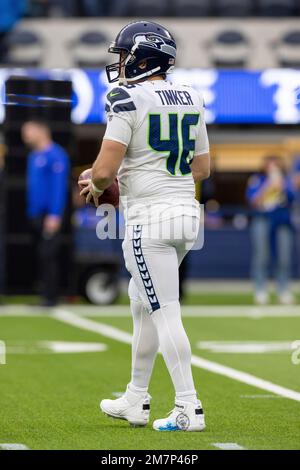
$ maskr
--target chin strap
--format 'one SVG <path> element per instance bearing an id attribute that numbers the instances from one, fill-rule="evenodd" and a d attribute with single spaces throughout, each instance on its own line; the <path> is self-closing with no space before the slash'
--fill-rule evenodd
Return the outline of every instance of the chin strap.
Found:
<path id="1" fill-rule="evenodd" d="M 159 71 L 162 68 L 159 66 L 149 71 L 142 74 L 136 76 L 132 78 L 119 78 L 119 84 L 121 85 L 125 85 L 129 82 L 130 82 L 142 79 L 142 78 L 150 76 Z"/>

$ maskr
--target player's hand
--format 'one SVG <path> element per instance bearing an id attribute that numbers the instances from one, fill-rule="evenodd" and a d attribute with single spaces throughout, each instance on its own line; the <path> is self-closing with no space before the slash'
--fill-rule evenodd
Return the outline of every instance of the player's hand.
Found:
<path id="1" fill-rule="evenodd" d="M 95 206 L 98 207 L 99 205 L 99 197 L 103 194 L 103 190 L 99 190 L 99 189 L 95 187 L 91 180 L 82 180 L 84 181 L 80 181 L 80 185 L 85 187 L 80 191 L 80 195 L 85 197 L 86 201 L 87 204 L 91 202 L 92 199 L 93 201 Z"/>
<path id="2" fill-rule="evenodd" d="M 52 215 L 47 215 L 44 220 L 43 225 L 43 232 L 47 234 L 52 235 L 56 234 L 59 230 L 60 229 L 62 220 L 60 216 Z"/>

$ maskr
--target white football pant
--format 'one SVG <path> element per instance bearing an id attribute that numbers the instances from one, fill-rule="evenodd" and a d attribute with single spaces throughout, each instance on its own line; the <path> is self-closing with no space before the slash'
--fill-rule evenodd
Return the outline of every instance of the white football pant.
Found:
<path id="1" fill-rule="evenodd" d="M 181 261 L 194 244 L 199 230 L 199 218 L 186 215 L 150 225 L 128 226 L 123 246 L 126 267 L 132 277 L 129 286 L 129 294 L 134 327 L 132 350 L 132 377 L 129 386 L 133 390 L 143 393 L 147 391 L 155 358 L 160 346 L 161 351 L 174 385 L 176 393 L 176 398 L 184 401 L 198 403 L 191 368 L 191 351 L 190 344 L 182 323 L 179 299 L 179 276 L 178 269 Z"/>

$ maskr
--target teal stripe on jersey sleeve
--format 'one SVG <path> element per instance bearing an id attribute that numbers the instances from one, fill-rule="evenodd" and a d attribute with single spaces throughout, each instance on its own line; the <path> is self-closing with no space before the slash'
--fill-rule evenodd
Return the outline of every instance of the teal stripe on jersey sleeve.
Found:
<path id="1" fill-rule="evenodd" d="M 112 109 L 115 113 L 123 112 L 132 111 L 136 110 L 136 107 L 133 101 L 131 101 L 127 103 L 123 103 L 115 104 Z"/>

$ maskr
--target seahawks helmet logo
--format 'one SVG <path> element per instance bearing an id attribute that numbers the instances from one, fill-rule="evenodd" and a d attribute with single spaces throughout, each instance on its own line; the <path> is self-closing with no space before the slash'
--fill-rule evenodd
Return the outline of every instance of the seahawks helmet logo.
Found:
<path id="1" fill-rule="evenodd" d="M 162 37 L 155 33 L 148 33 L 144 34 L 138 34 L 134 36 L 134 41 L 137 46 L 143 46 L 151 48 L 158 50 L 170 55 L 175 58 L 176 56 L 176 49 L 175 45 L 173 41 Z"/>

